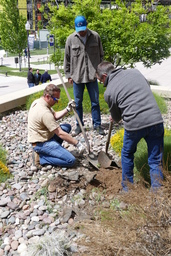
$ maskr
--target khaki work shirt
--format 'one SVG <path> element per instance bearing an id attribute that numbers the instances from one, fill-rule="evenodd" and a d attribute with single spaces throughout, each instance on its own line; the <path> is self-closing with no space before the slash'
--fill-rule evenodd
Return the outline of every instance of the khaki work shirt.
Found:
<path id="1" fill-rule="evenodd" d="M 40 142 L 44 142 L 50 139 L 54 136 L 54 130 L 58 128 L 59 126 L 54 117 L 54 111 L 49 105 L 43 98 L 34 101 L 31 106 L 28 115 L 28 141 L 31 143 Z"/>

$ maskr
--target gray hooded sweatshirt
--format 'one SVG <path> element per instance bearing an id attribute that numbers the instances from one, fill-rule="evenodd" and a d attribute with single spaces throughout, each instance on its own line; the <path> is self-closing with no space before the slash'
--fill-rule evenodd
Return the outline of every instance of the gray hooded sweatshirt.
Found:
<path id="1" fill-rule="evenodd" d="M 136 69 L 129 69 L 125 70 L 121 69 L 114 70 L 106 79 L 104 86 L 107 86 L 106 90 L 104 94 L 104 98 L 108 105 L 112 117 L 114 121 L 119 122 L 122 118 L 124 122 L 124 128 L 129 131 L 133 131 L 148 127 L 156 124 L 163 123 L 163 120 L 159 109 L 155 99 L 148 83 L 144 76 Z"/>

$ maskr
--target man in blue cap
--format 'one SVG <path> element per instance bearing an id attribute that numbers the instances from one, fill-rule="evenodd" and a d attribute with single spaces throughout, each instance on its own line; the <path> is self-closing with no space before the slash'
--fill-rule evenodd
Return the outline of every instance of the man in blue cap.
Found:
<path id="1" fill-rule="evenodd" d="M 73 85 L 74 97 L 76 105 L 76 110 L 79 117 L 84 126 L 83 117 L 83 106 L 82 108 L 83 94 L 86 85 L 90 98 L 91 102 L 91 107 L 93 127 L 99 134 L 104 135 L 104 132 L 101 126 L 101 118 L 99 102 L 99 91 L 98 84 L 96 76 L 96 69 L 98 64 L 102 62 L 104 53 L 100 37 L 97 32 L 91 30 L 87 28 L 87 22 L 84 16 L 77 16 L 75 19 L 75 29 L 76 31 L 69 36 L 66 41 L 65 49 L 64 66 L 64 71 L 69 83 Z M 81 133 L 81 129 L 77 121 L 77 126 L 75 132 L 75 136 Z"/>

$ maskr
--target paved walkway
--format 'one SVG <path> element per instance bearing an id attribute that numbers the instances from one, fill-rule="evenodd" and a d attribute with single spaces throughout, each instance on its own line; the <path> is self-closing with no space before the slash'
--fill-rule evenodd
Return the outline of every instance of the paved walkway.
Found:
<path id="1" fill-rule="evenodd" d="M 5 74 L 0 74 L 0 96 L 4 95 L 24 89 L 28 88 L 27 79 L 27 78 L 11 76 L 7 76 L 6 78 Z M 35 65 L 34 62 L 43 61 L 47 60 L 48 55 L 37 55 L 35 56 L 31 56 L 30 61 L 30 66 L 34 68 L 32 69 L 37 69 L 50 70 L 55 69 L 54 65 L 52 64 L 43 64 Z M 19 70 L 19 64 L 16 65 L 14 59 L 14 57 L 3 57 L 3 62 L 0 58 L 0 64 L 3 63 L 3 65 L 9 67 L 18 68 Z M 26 60 L 23 56 L 22 61 L 22 67 L 27 67 L 27 58 Z M 51 77 L 52 77 L 52 81 L 59 79 L 57 74 L 52 74 Z"/>

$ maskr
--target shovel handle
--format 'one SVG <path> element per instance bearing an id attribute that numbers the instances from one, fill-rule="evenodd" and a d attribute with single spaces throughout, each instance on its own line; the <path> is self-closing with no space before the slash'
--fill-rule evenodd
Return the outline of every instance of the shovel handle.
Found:
<path id="1" fill-rule="evenodd" d="M 89 142 L 86 135 L 85 131 L 83 127 L 80 119 L 76 111 L 76 108 L 74 107 L 72 107 L 73 111 L 78 122 L 84 137 L 87 147 L 88 153 L 90 153 L 90 147 Z M 62 77 L 58 67 L 56 65 L 56 69 L 60 79 L 62 83 L 66 93 L 69 101 L 71 101 L 71 98 L 66 86 L 64 82 L 63 77 Z"/>
<path id="2" fill-rule="evenodd" d="M 111 134 L 113 123 L 114 122 L 110 122 L 109 127 L 108 135 L 105 149 L 105 153 L 107 154 L 110 141 Z"/>

